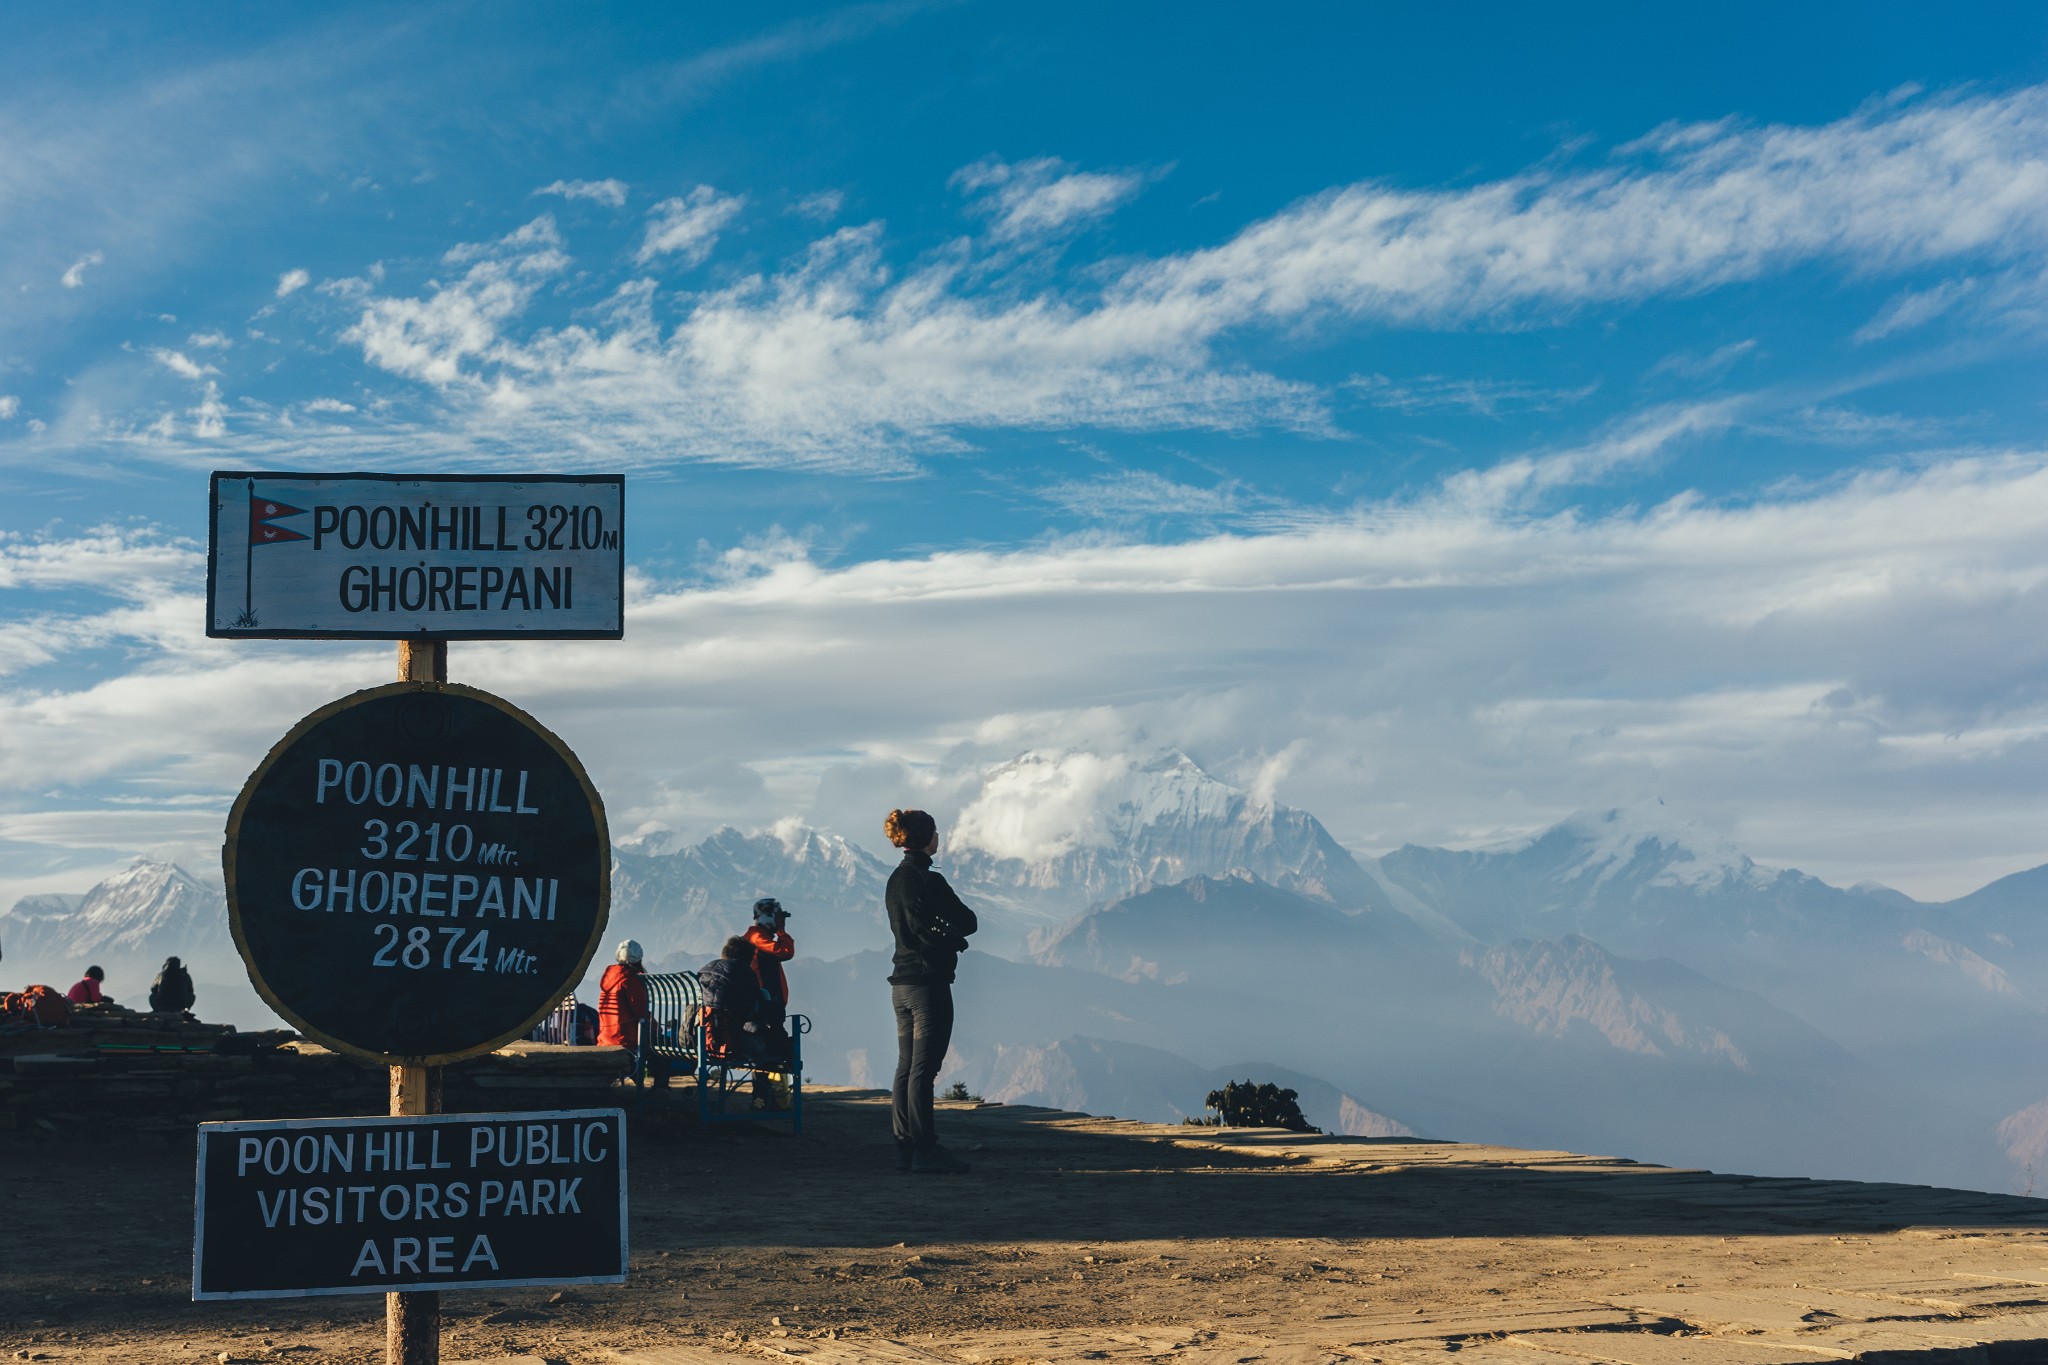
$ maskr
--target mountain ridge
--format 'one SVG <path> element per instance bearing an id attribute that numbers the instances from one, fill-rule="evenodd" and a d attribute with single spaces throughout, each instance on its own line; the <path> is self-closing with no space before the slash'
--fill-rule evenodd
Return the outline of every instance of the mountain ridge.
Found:
<path id="1" fill-rule="evenodd" d="M 1720 837 L 1659 808 L 1583 811 L 1525 838 L 1479 850 L 1406 845 L 1378 858 L 1352 856 L 1311 815 L 1230 787 L 1171 749 L 1144 760 L 1047 751 L 998 766 L 943 843 L 939 863 L 985 923 L 962 967 L 962 1032 L 952 1067 L 1010 1066 L 1158 1104 L 1166 1101 L 1108 1065 L 1117 1048 L 1148 1048 L 1199 1071 L 1224 1058 L 1259 1056 L 1332 1088 L 1330 1101 L 1448 1134 L 1572 1146 L 1624 1135 L 1664 1159 L 1795 1169 L 1781 1162 L 1858 1162 L 1857 1170 L 1994 1185 L 1995 1169 L 1959 1155 L 1959 1174 L 1912 1163 L 1910 1135 L 1926 1150 L 2033 1152 L 2014 1116 L 2048 1090 L 2048 1076 L 2002 1077 L 1938 1041 L 2020 1039 L 2048 1001 L 2048 865 L 2002 878 L 1952 902 L 1924 903 L 1877 886 L 1836 887 L 1794 869 L 1765 868 Z M 793 911 L 796 991 L 832 1024 L 815 1042 L 820 1078 L 873 1081 L 893 1046 L 882 891 L 894 863 L 841 836 L 788 820 L 762 830 L 718 829 L 695 843 L 661 835 L 616 846 L 611 941 L 639 938 L 654 969 L 693 969 L 746 924 L 754 897 L 775 894 Z M 220 888 L 175 865 L 139 861 L 81 894 L 25 896 L 0 919 L 9 968 L 69 980 L 92 959 L 121 974 L 123 999 L 171 952 L 193 963 L 205 1012 L 255 1000 L 228 937 Z M 1815 1124 L 1856 1134 L 1860 1156 L 1829 1155 Z"/>

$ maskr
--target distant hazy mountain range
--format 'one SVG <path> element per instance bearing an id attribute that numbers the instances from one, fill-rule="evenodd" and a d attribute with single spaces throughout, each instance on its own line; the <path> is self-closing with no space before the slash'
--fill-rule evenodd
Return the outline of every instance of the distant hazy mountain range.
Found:
<path id="1" fill-rule="evenodd" d="M 983 807 L 964 819 L 940 863 L 985 923 L 961 970 L 959 1035 L 946 1077 L 985 1095 L 1166 1120 L 1199 1111 L 1204 1093 L 1230 1077 L 1278 1080 L 1299 1090 L 1312 1120 L 1326 1127 L 1561 1146 L 1775 1173 L 1877 1176 L 2011 1190 L 2048 1167 L 2048 866 L 2004 879 L 1956 901 L 1928 905 L 1881 887 L 1838 888 L 1797 872 L 1768 869 L 1660 808 L 1583 814 L 1516 846 L 1474 852 L 1407 846 L 1379 858 L 1354 857 L 1309 813 L 1259 801 L 1169 753 L 1110 766 L 1084 827 L 1069 837 L 995 837 L 1008 815 Z M 744 925 L 755 896 L 776 894 L 795 912 L 797 1004 L 817 1020 L 807 1068 L 820 1080 L 886 1085 L 894 1054 L 882 889 L 893 863 L 839 836 L 790 824 L 757 834 L 725 829 L 698 843 L 643 841 L 616 849 L 612 941 L 638 937 L 655 968 L 695 968 Z M 138 999 L 166 953 L 193 963 L 205 1014 L 260 1013 L 229 942 L 219 887 L 172 865 L 141 863 L 78 896 L 27 897 L 0 919 L 4 979 L 69 983 L 89 959 L 107 966 L 116 996 Z M 1031 754 L 990 772 L 988 790 L 1044 791 L 1056 759 Z"/>

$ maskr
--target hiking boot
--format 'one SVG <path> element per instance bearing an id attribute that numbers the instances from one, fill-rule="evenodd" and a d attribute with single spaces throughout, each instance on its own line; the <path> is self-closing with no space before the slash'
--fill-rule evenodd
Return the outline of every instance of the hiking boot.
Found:
<path id="1" fill-rule="evenodd" d="M 909 1143 L 898 1142 L 895 1149 L 895 1169 L 900 1172 L 910 1172 L 913 1168 L 914 1147 Z"/>
<path id="2" fill-rule="evenodd" d="M 911 1170 L 917 1173 L 942 1173 L 946 1174 L 965 1173 L 971 1170 L 970 1164 L 956 1157 L 941 1147 L 936 1147 L 913 1155 Z"/>

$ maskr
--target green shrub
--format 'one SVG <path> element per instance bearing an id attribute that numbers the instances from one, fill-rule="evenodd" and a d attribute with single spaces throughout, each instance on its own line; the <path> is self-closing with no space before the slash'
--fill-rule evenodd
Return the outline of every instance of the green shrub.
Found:
<path id="1" fill-rule="evenodd" d="M 1297 1132 L 1312 1133 L 1321 1131 L 1308 1124 L 1299 1107 L 1297 1092 L 1268 1083 L 1258 1084 L 1248 1079 L 1243 1082 L 1228 1081 L 1223 1088 L 1208 1093 L 1204 1104 L 1211 1118 L 1188 1118 L 1184 1122 L 1194 1125 L 1244 1127 L 1275 1127 Z"/>

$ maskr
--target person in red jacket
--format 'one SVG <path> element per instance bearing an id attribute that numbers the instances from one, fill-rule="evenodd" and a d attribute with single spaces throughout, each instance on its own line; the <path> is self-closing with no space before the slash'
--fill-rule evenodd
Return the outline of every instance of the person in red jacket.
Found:
<path id="1" fill-rule="evenodd" d="M 641 945 L 630 938 L 619 943 L 615 962 L 601 977 L 597 1044 L 623 1047 L 634 1057 L 637 1066 L 644 1064 L 647 1077 L 657 1086 L 667 1086 L 670 1074 L 665 1060 L 644 1045 L 643 1028 L 651 1013 Z"/>
<path id="2" fill-rule="evenodd" d="M 789 990 L 782 964 L 794 956 L 794 939 L 785 931 L 789 913 L 774 897 L 765 897 L 753 903 L 754 922 L 745 935 L 747 942 L 754 948 L 753 971 L 765 998 L 771 1007 L 772 1022 L 778 1025 L 786 1018 Z"/>
<path id="3" fill-rule="evenodd" d="M 67 993 L 67 999 L 72 1003 L 112 1003 L 113 998 L 103 992 L 104 971 L 99 965 L 91 965 L 86 970 L 84 977 L 72 986 Z"/>
<path id="4" fill-rule="evenodd" d="M 642 1026 L 651 1014 L 642 960 L 643 952 L 637 941 L 629 939 L 618 944 L 615 963 L 605 970 L 600 986 L 598 1046 L 622 1046 L 638 1056 L 642 1041 Z"/>

